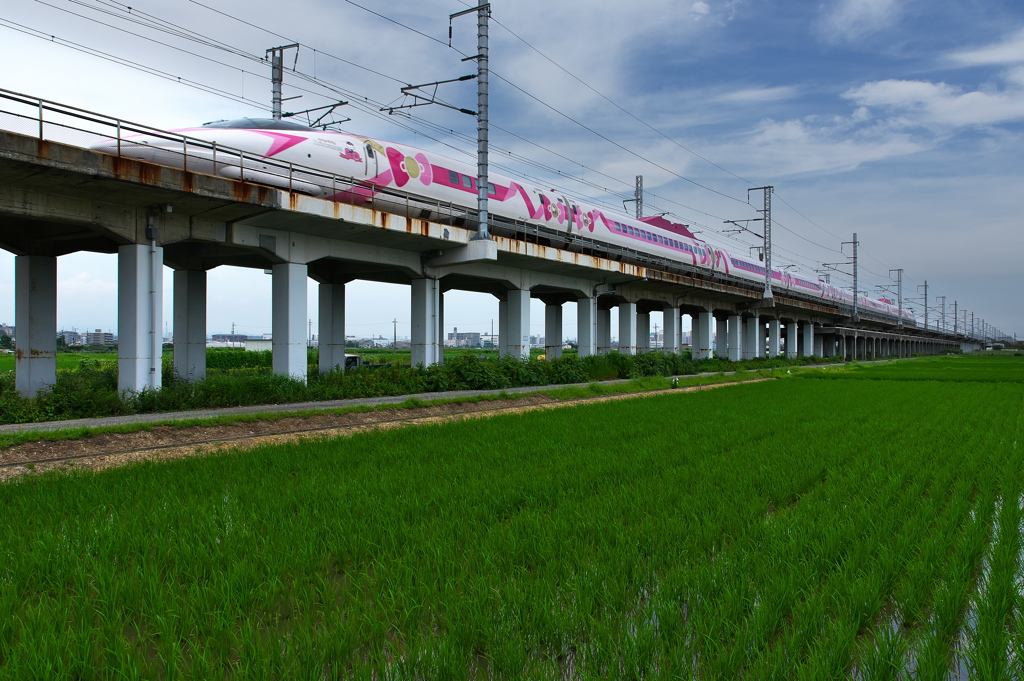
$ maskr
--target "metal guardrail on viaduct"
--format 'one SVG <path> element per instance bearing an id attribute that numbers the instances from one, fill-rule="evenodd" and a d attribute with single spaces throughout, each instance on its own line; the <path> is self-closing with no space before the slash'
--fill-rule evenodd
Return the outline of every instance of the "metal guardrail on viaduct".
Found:
<path id="1" fill-rule="evenodd" d="M 79 250 L 118 254 L 119 388 L 133 391 L 159 386 L 163 323 L 162 264 L 173 268 L 174 368 L 179 375 L 194 378 L 205 376 L 206 271 L 224 265 L 272 270 L 273 367 L 278 372 L 304 378 L 306 371 L 307 276 L 319 283 L 320 369 L 326 371 L 345 360 L 345 283 L 358 279 L 407 284 L 411 287 L 413 363 L 431 364 L 442 360 L 443 292 L 456 289 L 491 293 L 499 299 L 499 345 L 506 354 L 527 356 L 531 297 L 546 303 L 545 326 L 549 358 L 561 353 L 562 305 L 577 303 L 579 354 L 586 355 L 611 351 L 611 308 L 619 308 L 618 350 L 628 354 L 647 350 L 651 311 L 664 311 L 664 350 L 680 351 L 682 315 L 692 315 L 694 357 L 711 357 L 715 344 L 732 359 L 801 354 L 855 358 L 972 348 L 974 341 L 954 335 L 897 326 L 889 321 L 809 299 L 780 296 L 766 302 L 759 286 L 582 237 L 544 232 L 535 225 L 491 219 L 491 242 L 472 241 L 475 211 L 390 191 L 378 193 L 365 206 L 339 203 L 279 188 L 197 173 L 183 169 L 92 151 L 87 146 L 130 133 L 179 137 L 184 145 L 209 143 L 6 91 L 0 92 L 0 247 L 16 254 L 16 383 L 22 394 L 33 395 L 54 383 L 56 374 L 56 258 Z M 355 181 L 281 163 L 280 178 L 316 175 L 339 187 Z M 219 153 L 245 160 L 241 151 L 218 149 Z"/>

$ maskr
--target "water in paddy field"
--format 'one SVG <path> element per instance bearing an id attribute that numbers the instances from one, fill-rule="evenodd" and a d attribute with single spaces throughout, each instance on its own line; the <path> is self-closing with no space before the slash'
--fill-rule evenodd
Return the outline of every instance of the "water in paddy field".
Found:
<path id="1" fill-rule="evenodd" d="M 969 681 L 978 677 L 972 674 L 970 659 L 970 645 L 978 626 L 980 604 L 984 602 L 989 592 L 992 568 L 991 563 L 1000 530 L 1000 514 L 1003 502 L 1002 497 L 997 497 L 990 534 L 991 538 L 982 559 L 981 569 L 974 595 L 969 601 L 963 620 L 964 624 L 957 633 L 952 645 L 950 669 L 946 681 Z M 1015 581 L 1019 593 L 1024 584 L 1024 542 L 1018 550 L 1017 567 Z M 1017 678 L 1013 672 L 1016 662 L 1016 657 L 1012 640 L 1008 640 L 1006 654 L 1007 667 L 1005 671 L 1008 678 Z M 1011 619 L 1018 622 L 1024 615 L 1020 609 L 1018 599 L 1017 606 L 1012 609 Z M 1017 498 L 1018 506 L 1024 508 L 1024 494 Z M 1019 537 L 1024 530 L 1024 520 L 1017 527 Z M 1008 631 L 1011 625 L 1007 622 Z"/>

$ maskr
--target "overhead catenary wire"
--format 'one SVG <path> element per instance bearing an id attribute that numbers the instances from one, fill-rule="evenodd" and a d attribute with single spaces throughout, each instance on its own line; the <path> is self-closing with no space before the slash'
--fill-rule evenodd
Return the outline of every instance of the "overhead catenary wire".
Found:
<path id="1" fill-rule="evenodd" d="M 142 72 L 155 75 L 199 89 L 203 91 L 253 106 L 266 109 L 265 103 L 246 99 L 222 90 L 157 70 L 120 57 L 75 43 L 61 39 L 51 35 L 50 39 L 58 43 L 97 57 L 102 58 L 117 64 L 131 67 Z M 42 38 L 48 37 L 41 32 L 22 25 L 16 25 L 19 31 Z M 368 108 L 367 113 L 380 117 L 380 113 Z M 458 148 L 446 144 L 450 148 L 462 152 L 469 153 Z M 746 244 L 737 240 L 736 242 L 741 246 L 746 246 Z M 444 144 L 446 143 L 426 136 L 434 141 Z M 398 124 L 402 127 L 408 127 L 403 125 Z M 419 132 L 408 128 L 414 132 Z M 9 24 L 15 24 L 8 21 Z"/>
<path id="2" fill-rule="evenodd" d="M 227 97 L 235 101 L 243 102 L 247 104 L 259 106 L 261 108 L 266 108 L 263 103 L 245 99 L 222 90 L 193 81 L 174 76 L 165 72 L 161 72 L 157 69 L 153 69 L 148 67 L 141 67 L 132 64 L 127 60 L 115 56 L 108 53 L 104 53 L 98 50 L 94 50 L 85 46 L 67 41 L 66 42 L 71 46 L 91 54 L 102 57 L 123 65 L 128 65 L 144 72 L 158 74 L 163 77 L 178 81 L 211 93 Z M 169 22 L 165 22 L 158 18 L 151 15 L 145 15 L 151 19 L 151 23 L 137 21 L 133 21 L 133 23 L 158 30 L 162 30 L 178 37 L 188 38 L 188 29 L 183 29 Z M 602 191 L 609 192 L 608 188 L 588 182 L 571 174 L 567 175 L 560 171 L 531 160 L 527 158 L 508 152 L 508 155 L 518 161 L 524 163 L 531 164 L 540 169 L 549 172 L 553 172 L 557 173 L 561 176 L 576 182 L 582 182 L 594 187 Z M 233 54 L 262 63 L 265 59 L 248 54 L 236 48 L 232 48 L 226 44 L 220 43 L 212 39 L 207 39 L 203 40 L 195 40 L 193 41 L 205 45 L 218 49 L 222 49 Z M 244 70 L 221 61 L 215 60 L 209 57 L 192 52 L 176 46 L 170 45 L 146 36 L 141 36 L 140 34 L 118 27 L 113 27 L 135 36 L 137 36 L 171 48 L 180 50 L 198 57 L 210 60 L 211 62 L 220 64 L 228 68 L 237 69 L 245 73 L 249 73 Z M 569 158 L 559 154 L 559 157 L 596 173 L 620 183 L 626 185 L 628 184 L 624 181 L 609 175 L 600 172 L 594 169 L 578 163 Z M 663 202 L 679 206 L 687 210 L 698 212 L 703 212 L 698 209 L 678 203 L 666 197 L 657 197 L 662 199 Z M 782 228 L 792 233 L 796 236 L 816 246 L 823 248 L 827 248 L 797 233 L 782 224 Z M 534 143 L 524 137 L 510 133 L 519 139 L 532 144 L 547 151 L 551 152 L 551 150 L 538 144 Z M 439 143 L 444 144 L 450 148 L 464 153 L 465 151 L 436 139 L 427 135 L 423 135 L 427 138 Z M 315 78 L 306 78 L 306 79 L 320 87 L 328 87 L 324 82 Z M 111 25 L 104 22 L 81 15 L 75 12 L 70 12 L 70 13 L 107 26 Z M 97 9 L 93 6 L 79 1 L 80 0 L 69 0 L 81 6 Z M 416 134 L 424 134 L 421 132 L 414 129 L 410 126 L 399 124 L 403 128 L 407 129 Z M 170 31 L 165 29 L 160 26 L 156 25 L 156 23 L 166 24 L 168 26 L 176 27 L 176 29 Z M 373 72 L 379 75 L 389 78 L 397 82 L 403 82 L 398 79 L 393 78 L 379 72 Z M 514 87 L 519 90 L 532 97 L 521 88 L 510 83 Z M 631 153 L 636 155 L 636 152 L 633 152 L 620 145 L 616 145 Z M 320 95 L 321 93 L 315 93 L 307 89 L 299 88 L 298 89 Z M 374 112 L 367 110 L 366 113 L 380 117 Z M 717 232 L 720 231 L 708 225 L 704 226 Z M 791 254 L 803 261 L 803 257 L 798 256 L 795 252 Z M 428 122 L 422 121 L 417 121 L 421 125 L 428 124 Z M 297 76 L 305 78 L 305 75 L 296 72 Z M 337 88 L 332 87 L 328 88 L 335 91 L 341 91 Z M 745 242 L 737 241 L 741 245 L 746 246 Z M 345 93 L 347 96 L 351 96 L 356 93 Z M 107 4 L 121 5 L 121 3 L 109 3 Z M 695 220 L 690 221 L 695 224 L 700 224 Z M 609 139 L 598 133 L 597 134 L 605 139 Z M 111 13 L 104 10 L 100 10 L 107 14 Z M 52 6 L 50 3 L 41 3 Z M 203 5 L 201 3 L 195 2 L 195 4 Z M 529 179 L 540 182 L 534 178 Z M 61 10 L 65 12 L 70 10 Z M 777 250 L 786 250 L 781 248 Z M 433 126 L 437 128 L 441 126 Z M 611 140 L 607 140 L 614 144 Z M 657 196 L 657 195 L 652 193 L 652 195 Z M 262 76 L 258 76 L 260 77 L 266 79 Z M 128 7 L 125 4 L 124 7 Z M 548 184 L 545 181 L 544 184 Z"/>

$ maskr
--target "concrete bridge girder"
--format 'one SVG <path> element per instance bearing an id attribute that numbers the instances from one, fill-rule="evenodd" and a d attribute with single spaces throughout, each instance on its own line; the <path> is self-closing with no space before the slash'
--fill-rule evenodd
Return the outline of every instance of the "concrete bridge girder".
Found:
<path id="1" fill-rule="evenodd" d="M 473 243 L 474 230 L 464 228 L 451 216 L 432 223 L 417 202 L 392 198 L 374 205 L 348 205 L 267 187 L 114 156 L 0 131 L 0 247 L 38 261 L 21 260 L 19 282 L 35 281 L 44 294 L 32 296 L 16 287 L 18 301 L 34 301 L 49 332 L 53 331 L 48 310 L 57 285 L 52 271 L 57 256 L 81 250 L 119 254 L 119 279 L 125 280 L 124 315 L 119 324 L 150 324 L 134 333 L 140 338 L 160 332 L 162 311 L 141 301 L 148 271 L 159 272 L 159 260 L 175 268 L 175 334 L 196 347 L 181 347 L 182 370 L 197 375 L 205 324 L 205 271 L 221 265 L 272 269 L 274 277 L 275 345 L 282 322 L 282 358 L 281 372 L 305 371 L 305 355 L 294 348 L 303 339 L 304 293 L 308 276 L 321 283 L 321 313 L 343 340 L 344 285 L 355 278 L 411 284 L 423 359 L 440 362 L 444 289 L 483 290 L 504 299 L 508 328 L 529 329 L 529 297 L 545 300 L 547 328 L 555 328 L 564 302 L 578 301 L 582 355 L 610 348 L 610 307 L 620 309 L 620 334 L 628 348 L 643 349 L 651 312 L 661 309 L 674 321 L 666 327 L 666 344 L 676 347 L 676 324 L 682 314 L 694 315 L 695 353 L 709 357 L 715 330 L 722 350 L 724 336 L 747 336 L 761 355 L 766 323 L 769 348 L 785 322 L 813 341 L 804 345 L 817 351 L 821 337 L 887 339 L 900 346 L 948 347 L 947 338 L 884 334 L 886 321 L 867 313 L 860 321 L 876 330 L 834 329 L 850 317 L 832 305 L 776 295 L 769 308 L 754 288 L 704 273 L 636 264 L 598 250 L 587 254 L 503 235 L 485 244 Z M 48 346 L 27 344 L 47 360 L 31 367 L 18 363 L 34 387 L 50 373 Z M 141 362 L 146 345 L 140 340 L 130 351 L 138 377 L 154 372 Z M 152 218 L 159 236 L 154 248 L 147 239 L 146 226 Z M 522 334 L 509 342 L 514 354 L 524 352 Z M 168 204 L 173 210 L 151 218 L 151 206 Z M 150 385 L 142 378 L 130 389 Z M 748 326 L 755 317 L 760 328 Z"/>

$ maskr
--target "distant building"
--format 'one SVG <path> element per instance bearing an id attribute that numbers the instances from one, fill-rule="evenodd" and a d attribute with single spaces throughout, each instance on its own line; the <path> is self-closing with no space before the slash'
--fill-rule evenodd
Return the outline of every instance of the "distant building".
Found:
<path id="1" fill-rule="evenodd" d="M 237 343 L 244 344 L 248 338 L 248 336 L 244 334 L 232 334 L 220 333 L 211 335 L 211 340 L 215 342 Z"/>
<path id="2" fill-rule="evenodd" d="M 110 332 L 105 332 L 100 329 L 97 329 L 93 332 L 87 332 L 85 335 L 85 342 L 89 345 L 113 345 L 115 342 L 114 335 Z"/>
<path id="3" fill-rule="evenodd" d="M 271 351 L 273 347 L 272 339 L 268 338 L 246 338 L 244 342 L 245 349 L 248 351 Z"/>
<path id="4" fill-rule="evenodd" d="M 79 345 L 83 344 L 83 335 L 75 331 L 68 331 L 60 331 L 58 335 L 62 337 L 64 344 L 68 346 Z"/>
<path id="5" fill-rule="evenodd" d="M 446 346 L 451 347 L 455 347 L 478 348 L 482 347 L 482 334 L 477 332 L 467 332 L 459 333 L 455 327 L 452 333 L 448 333 Z"/>

